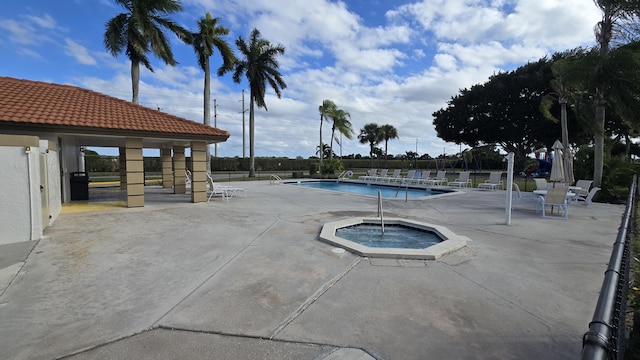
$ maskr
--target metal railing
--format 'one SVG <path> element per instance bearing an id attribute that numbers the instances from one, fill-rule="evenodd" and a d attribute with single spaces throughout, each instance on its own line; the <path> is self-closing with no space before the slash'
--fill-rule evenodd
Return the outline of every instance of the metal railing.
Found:
<path id="1" fill-rule="evenodd" d="M 378 216 L 380 219 L 382 235 L 384 235 L 384 230 L 385 232 L 384 225 L 384 220 L 382 204 L 382 197 L 381 190 L 378 190 Z"/>
<path id="2" fill-rule="evenodd" d="M 637 183 L 637 175 L 634 175 L 621 223 L 605 275 L 593 318 L 589 325 L 589 330 L 583 335 L 582 360 L 607 359 L 624 359 L 627 344 L 627 329 L 625 322 L 629 283 L 630 257 L 630 243 L 628 239 L 629 229 L 633 222 L 635 214 Z"/>
<path id="3" fill-rule="evenodd" d="M 270 177 L 270 183 L 271 185 L 279 183 L 282 183 L 282 179 L 277 175 L 276 174 L 272 174 Z"/>

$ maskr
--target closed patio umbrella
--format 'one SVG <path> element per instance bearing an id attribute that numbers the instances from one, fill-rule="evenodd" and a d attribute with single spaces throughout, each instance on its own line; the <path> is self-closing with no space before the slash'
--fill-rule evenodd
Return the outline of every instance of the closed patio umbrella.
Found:
<path id="1" fill-rule="evenodd" d="M 553 146 L 554 154 L 550 176 L 549 180 L 552 182 L 565 182 L 564 166 L 563 161 L 563 157 L 562 153 L 563 147 L 560 141 L 556 140 Z"/>
<path id="2" fill-rule="evenodd" d="M 565 182 L 568 184 L 573 184 L 575 180 L 574 176 L 573 167 L 573 161 L 574 163 L 572 151 L 569 149 L 565 149 L 564 154 L 564 167 Z"/>

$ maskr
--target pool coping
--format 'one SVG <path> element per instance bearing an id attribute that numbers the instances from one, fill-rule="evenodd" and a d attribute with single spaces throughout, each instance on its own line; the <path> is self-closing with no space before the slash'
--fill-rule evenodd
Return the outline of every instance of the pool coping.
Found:
<path id="1" fill-rule="evenodd" d="M 429 231 L 435 233 L 444 240 L 439 243 L 423 249 L 379 248 L 368 247 L 342 238 L 336 235 L 336 229 L 366 223 L 380 223 L 380 218 L 364 217 L 354 217 L 326 223 L 323 227 L 319 236 L 319 239 L 336 246 L 343 248 L 361 256 L 372 257 L 409 259 L 436 260 L 445 255 L 460 249 L 466 246 L 468 241 L 471 241 L 468 237 L 457 235 L 447 228 L 443 226 L 407 219 L 397 218 L 384 218 L 385 225 L 402 225 Z"/>
<path id="2" fill-rule="evenodd" d="M 383 197 L 383 200 L 388 201 L 386 200 L 396 201 L 400 200 L 405 201 L 412 201 L 430 199 L 456 195 L 464 193 L 463 191 L 444 186 L 443 187 L 423 186 L 411 185 L 407 188 L 415 190 L 422 190 L 433 189 L 437 191 L 440 190 L 444 190 L 444 193 L 421 196 L 422 197 L 406 198 L 405 197 L 393 198 Z M 282 185 L 293 186 L 297 184 L 308 182 L 339 182 L 337 181 L 353 184 L 363 184 L 388 187 L 392 188 L 393 186 L 389 184 L 351 179 L 344 180 L 334 179 L 303 179 L 299 180 L 286 180 L 281 183 Z M 308 187 L 308 189 L 319 191 L 326 191 L 336 193 L 342 193 L 347 195 L 362 196 L 371 198 L 375 198 L 378 196 L 334 190 Z"/>

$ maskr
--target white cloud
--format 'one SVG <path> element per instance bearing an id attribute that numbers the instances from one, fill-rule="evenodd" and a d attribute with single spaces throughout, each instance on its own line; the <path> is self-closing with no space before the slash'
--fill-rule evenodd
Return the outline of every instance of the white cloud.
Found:
<path id="1" fill-rule="evenodd" d="M 69 55 L 76 59 L 80 64 L 87 65 L 96 65 L 96 60 L 90 55 L 88 50 L 83 46 L 68 38 L 64 40 L 66 44 L 65 49 L 65 54 Z"/>
<path id="2" fill-rule="evenodd" d="M 26 15 L 24 17 L 31 22 L 45 29 L 51 30 L 56 28 L 56 22 L 54 18 L 50 15 L 46 14 L 42 16 L 38 16 Z"/>

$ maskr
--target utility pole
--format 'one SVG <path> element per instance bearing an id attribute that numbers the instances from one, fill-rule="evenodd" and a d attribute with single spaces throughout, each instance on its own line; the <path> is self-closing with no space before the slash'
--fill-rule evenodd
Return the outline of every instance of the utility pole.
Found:
<path id="1" fill-rule="evenodd" d="M 214 127 L 217 128 L 217 99 L 214 99 Z M 216 142 L 214 146 L 214 155 L 217 159 L 218 155 L 218 143 Z"/>

